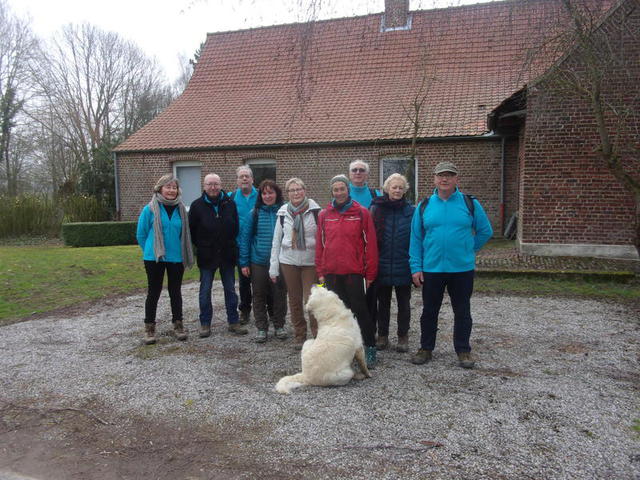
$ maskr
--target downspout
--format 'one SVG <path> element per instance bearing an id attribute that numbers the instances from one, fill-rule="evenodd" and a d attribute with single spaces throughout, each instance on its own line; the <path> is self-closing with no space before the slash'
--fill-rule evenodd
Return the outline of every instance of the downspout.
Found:
<path id="1" fill-rule="evenodd" d="M 501 232 L 504 232 L 505 224 L 505 198 L 506 170 L 505 166 L 506 148 L 506 136 L 502 134 L 501 141 L 501 149 L 500 172 L 500 193 L 499 216 L 500 220 Z"/>
<path id="2" fill-rule="evenodd" d="M 119 185 L 119 181 L 118 160 L 116 152 L 112 152 L 112 156 L 114 168 L 114 178 L 115 198 L 116 220 L 121 220 L 120 204 Z"/>

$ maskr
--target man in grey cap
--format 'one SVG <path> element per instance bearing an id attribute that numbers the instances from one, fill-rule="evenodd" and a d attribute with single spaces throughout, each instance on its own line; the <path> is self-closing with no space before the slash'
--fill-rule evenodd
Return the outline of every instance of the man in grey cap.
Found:
<path id="1" fill-rule="evenodd" d="M 461 193 L 458 188 L 458 169 L 452 162 L 440 162 L 434 169 L 434 180 L 435 188 L 433 194 L 423 200 L 415 211 L 412 221 L 410 245 L 410 266 L 414 284 L 422 287 L 423 309 L 421 317 L 421 346 L 412 359 L 413 364 L 423 364 L 430 360 L 435 345 L 439 313 L 446 287 L 449 294 L 454 314 L 454 348 L 457 354 L 459 367 L 473 368 L 474 362 L 470 353 L 471 349 L 469 341 L 472 325 L 470 305 L 475 269 L 475 253 L 491 238 L 493 231 L 487 216 L 479 202 L 473 196 Z"/>

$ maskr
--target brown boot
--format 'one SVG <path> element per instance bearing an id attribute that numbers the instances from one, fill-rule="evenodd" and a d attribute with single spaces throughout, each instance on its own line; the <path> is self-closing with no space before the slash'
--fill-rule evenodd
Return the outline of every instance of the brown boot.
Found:
<path id="1" fill-rule="evenodd" d="M 408 336 L 399 336 L 396 351 L 401 353 L 405 353 L 409 351 L 408 340 Z"/>
<path id="2" fill-rule="evenodd" d="M 155 344 L 156 342 L 155 331 L 155 327 L 156 327 L 155 323 L 145 323 L 145 332 L 144 343 L 147 345 Z"/>
<path id="3" fill-rule="evenodd" d="M 384 350 L 388 347 L 389 343 L 388 340 L 388 336 L 378 336 L 377 343 L 376 341 L 376 346 L 377 350 Z"/>
<path id="4" fill-rule="evenodd" d="M 177 321 L 175 322 L 174 323 L 174 332 L 177 339 L 178 340 L 183 341 L 187 340 L 187 333 L 184 328 L 183 323 L 182 321 Z"/>

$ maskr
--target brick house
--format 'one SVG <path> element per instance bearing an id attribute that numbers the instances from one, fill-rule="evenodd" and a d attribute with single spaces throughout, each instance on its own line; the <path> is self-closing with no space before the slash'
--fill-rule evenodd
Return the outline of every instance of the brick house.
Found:
<path id="1" fill-rule="evenodd" d="M 562 13 L 557 0 L 516 0 L 442 9 L 409 12 L 407 0 L 386 0 L 386 13 L 350 18 L 209 34 L 194 74 L 186 90 L 165 111 L 115 149 L 118 209 L 122 219 L 134 219 L 148 200 L 154 181 L 171 170 L 181 179 L 187 202 L 200 195 L 202 177 L 211 171 L 220 174 L 225 189 L 235 188 L 235 167 L 250 164 L 258 178 L 268 176 L 283 184 L 289 177 L 300 176 L 307 184 L 310 196 L 323 204 L 329 199 L 328 180 L 337 173 L 344 173 L 352 160 L 361 158 L 371 165 L 370 184 L 378 187 L 391 172 L 411 172 L 414 198 L 421 198 L 432 189 L 432 167 L 441 160 L 454 160 L 461 169 L 461 188 L 481 199 L 497 233 L 502 231 L 513 213 L 519 210 L 518 237 L 523 249 L 540 244 L 560 245 L 551 254 L 571 253 L 573 244 L 618 246 L 611 251 L 593 250 L 599 254 L 624 255 L 632 233 L 629 203 L 631 196 L 618 189 L 611 209 L 615 210 L 615 232 L 598 235 L 599 225 L 579 226 L 574 212 L 564 222 L 577 228 L 548 228 L 548 220 L 540 221 L 545 202 L 562 207 L 557 198 L 539 195 L 535 184 L 547 174 L 543 164 L 548 154 L 528 136 L 532 128 L 548 124 L 540 116 L 533 127 L 521 112 L 535 106 L 535 95 L 521 95 L 528 81 L 543 73 L 556 58 L 546 58 L 524 69 L 527 52 L 554 33 L 548 26 Z M 591 203 L 580 200 L 585 223 L 605 220 L 588 214 Z M 571 174 L 580 170 L 581 153 Z M 605 174 L 603 181 L 613 183 Z"/>

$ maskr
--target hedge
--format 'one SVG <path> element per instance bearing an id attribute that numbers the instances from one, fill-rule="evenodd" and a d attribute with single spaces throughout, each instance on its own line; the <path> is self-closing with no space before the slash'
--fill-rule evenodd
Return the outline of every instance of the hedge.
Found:
<path id="1" fill-rule="evenodd" d="M 136 236 L 137 222 L 84 222 L 82 223 L 66 223 L 62 224 L 62 235 L 65 245 L 77 247 L 101 246 L 116 245 L 125 245 L 137 243 Z"/>

